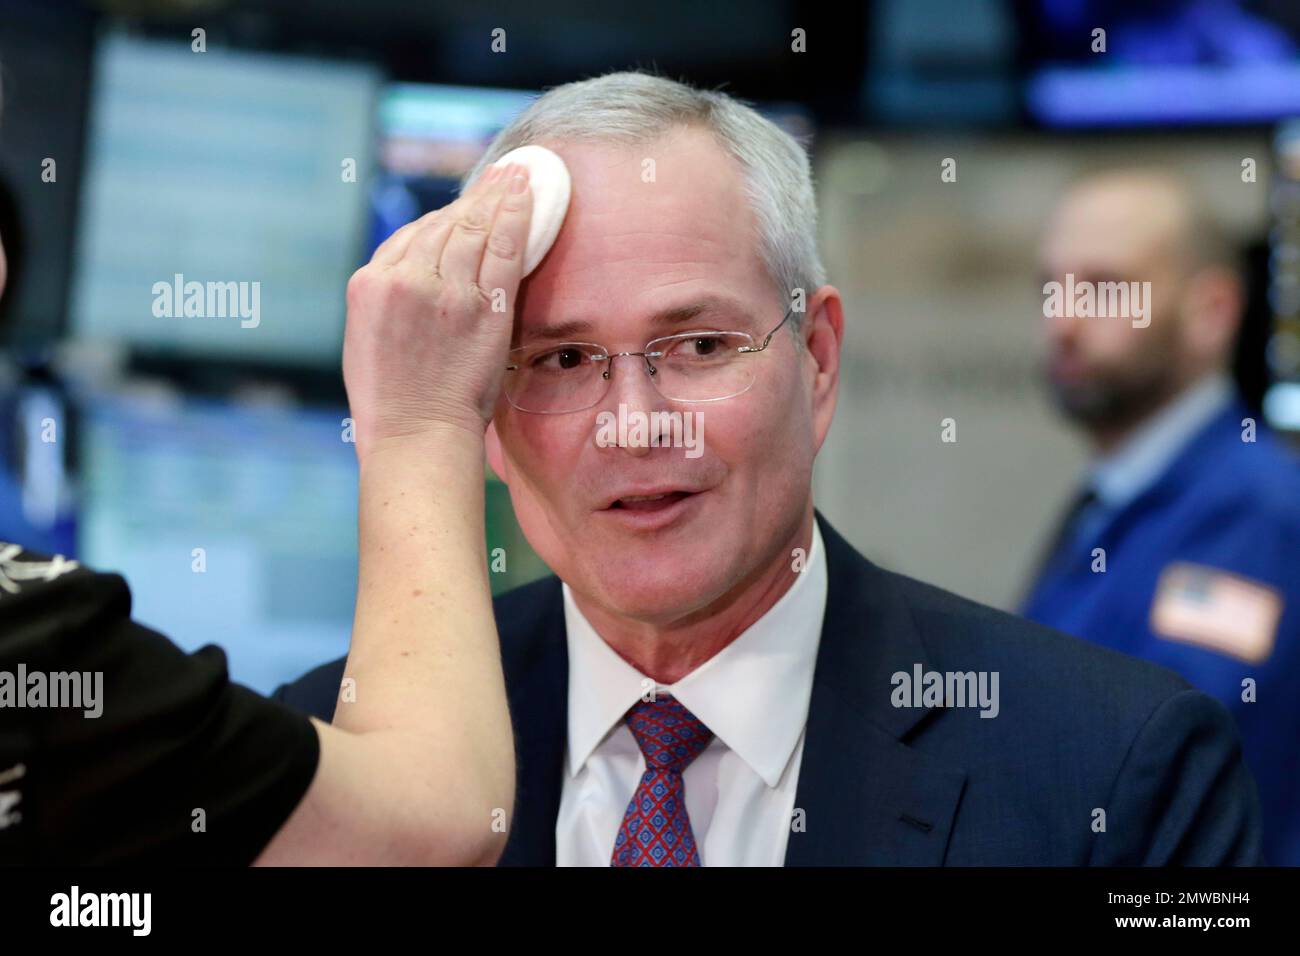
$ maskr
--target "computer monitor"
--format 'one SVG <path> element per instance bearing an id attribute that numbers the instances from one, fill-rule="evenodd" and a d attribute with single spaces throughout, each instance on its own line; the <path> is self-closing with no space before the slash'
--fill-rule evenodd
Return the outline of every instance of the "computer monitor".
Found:
<path id="1" fill-rule="evenodd" d="M 368 245 L 370 253 L 399 227 L 430 211 L 449 204 L 457 197 L 460 178 L 474 165 L 493 139 L 537 94 L 529 91 L 428 84 L 397 83 L 385 87 L 378 104 L 378 172 L 371 191 Z"/>
<path id="2" fill-rule="evenodd" d="M 1209 3 L 1171 3 L 1164 0 L 1082 0 L 1066 3 L 1055 0 L 1035 0 L 1022 6 L 1021 45 L 1027 78 L 1026 99 L 1029 112 L 1044 124 L 1067 127 L 1122 125 L 1211 125 L 1268 122 L 1300 113 L 1300 8 L 1291 0 L 1221 0 Z"/>
<path id="3" fill-rule="evenodd" d="M 97 570 L 121 572 L 133 590 L 133 617 L 190 651 L 212 642 L 226 649 L 233 678 L 262 693 L 348 651 L 353 619 L 357 569 L 357 466 L 345 408 L 257 407 L 222 401 L 95 394 L 78 400 L 78 507 L 75 556 Z M 484 561 L 489 565 L 491 590 L 496 595 L 548 572 L 517 526 L 506 486 L 492 479 L 486 487 Z"/>
<path id="4" fill-rule="evenodd" d="M 300 366 L 337 366 L 341 344 L 347 279 L 363 260 L 368 178 L 373 150 L 372 118 L 379 81 L 377 70 L 365 65 L 260 53 L 192 49 L 190 45 L 111 35 L 100 45 L 96 63 L 70 317 L 75 337 L 124 343 L 136 353 L 199 359 L 211 358 Z"/>
<path id="5" fill-rule="evenodd" d="M 134 617 L 190 651 L 212 642 L 226 649 L 233 678 L 263 693 L 348 650 L 356 590 L 357 470 L 353 445 L 344 440 L 346 409 L 261 408 L 175 398 L 160 401 L 97 396 L 80 403 L 80 491 L 76 557 L 98 570 L 120 572 L 132 588 Z"/>

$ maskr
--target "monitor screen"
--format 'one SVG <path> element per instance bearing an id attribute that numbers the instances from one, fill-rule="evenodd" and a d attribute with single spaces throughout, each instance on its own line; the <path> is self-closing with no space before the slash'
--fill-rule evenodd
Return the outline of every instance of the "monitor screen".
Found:
<path id="1" fill-rule="evenodd" d="M 1214 2 L 1184 3 L 1165 0 L 1037 0 L 1025 5 L 1021 42 L 1028 72 L 1026 99 L 1030 113 L 1045 124 L 1063 126 L 1096 126 L 1130 124 L 1219 124 L 1267 122 L 1300 113 L 1300 7 L 1291 0 L 1218 0 Z"/>
<path id="2" fill-rule="evenodd" d="M 423 214 L 451 203 L 457 196 L 460 178 L 475 164 L 497 133 L 537 95 L 528 91 L 401 83 L 386 87 L 378 104 L 379 168 L 370 197 L 369 252 L 373 252 L 393 231 Z"/>
<path id="3" fill-rule="evenodd" d="M 312 410 L 250 407 L 187 400 L 145 401 L 98 396 L 83 403 L 79 443 L 81 496 L 77 533 L 77 558 L 98 570 L 120 572 L 132 587 L 134 619 L 162 633 L 189 652 L 212 642 L 226 649 L 233 678 L 263 693 L 347 651 L 356 591 L 357 470 L 353 445 L 344 440 L 345 408 Z"/>
<path id="4" fill-rule="evenodd" d="M 132 589 L 134 618 L 191 651 L 211 642 L 225 648 L 235 680 L 264 693 L 312 668 L 347 653 L 353 620 L 357 570 L 357 465 L 345 408 L 267 407 L 203 400 L 94 394 L 77 401 L 78 493 L 74 555 L 93 569 L 122 573 Z M 549 573 L 520 531 L 506 486 L 489 479 L 485 494 L 486 552 L 494 595 Z"/>
<path id="5" fill-rule="evenodd" d="M 346 281 L 363 256 L 368 167 L 373 147 L 372 118 L 378 78 L 369 66 L 285 56 L 222 51 L 194 52 L 190 46 L 112 35 L 103 42 L 97 56 L 70 316 L 75 337 L 121 342 L 136 352 L 296 365 L 336 365 L 341 347 Z"/>

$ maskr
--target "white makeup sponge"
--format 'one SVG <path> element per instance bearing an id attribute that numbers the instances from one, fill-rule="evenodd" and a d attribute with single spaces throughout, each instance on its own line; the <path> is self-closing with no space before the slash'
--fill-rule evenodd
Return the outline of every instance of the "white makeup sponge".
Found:
<path id="1" fill-rule="evenodd" d="M 527 276 L 535 269 L 556 240 L 568 208 L 571 190 L 571 177 L 562 159 L 553 151 L 537 145 L 527 145 L 510 151 L 493 164 L 499 168 L 514 162 L 528 168 L 533 201 L 530 226 L 524 259 L 523 275 Z"/>

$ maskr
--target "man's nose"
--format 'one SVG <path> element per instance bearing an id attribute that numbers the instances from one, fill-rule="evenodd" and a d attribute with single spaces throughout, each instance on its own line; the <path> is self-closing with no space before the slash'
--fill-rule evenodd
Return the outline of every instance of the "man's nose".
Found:
<path id="1" fill-rule="evenodd" d="M 650 358 L 648 367 L 645 356 L 623 355 L 611 357 L 606 372 L 610 378 L 609 389 L 599 409 L 613 415 L 616 422 L 626 421 L 629 441 L 621 446 L 627 452 L 638 457 L 645 456 L 659 442 L 660 417 L 650 414 L 656 410 L 668 410 L 669 404 L 659 391 L 650 370 L 656 361 Z M 645 442 L 632 443 L 638 436 L 632 424 L 640 419 L 644 425 L 641 436 Z"/>

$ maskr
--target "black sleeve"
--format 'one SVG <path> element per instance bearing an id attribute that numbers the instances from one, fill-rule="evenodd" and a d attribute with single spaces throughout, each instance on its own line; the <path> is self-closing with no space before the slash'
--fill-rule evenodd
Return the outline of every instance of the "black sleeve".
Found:
<path id="1" fill-rule="evenodd" d="M 62 558 L 41 557 L 0 542 L 0 863 L 91 864 L 114 863 L 249 864 L 299 803 L 315 773 L 320 754 L 317 734 L 307 717 L 229 681 L 224 652 L 211 644 L 190 656 L 155 632 L 130 620 L 131 594 L 120 575 L 94 573 Z"/>

